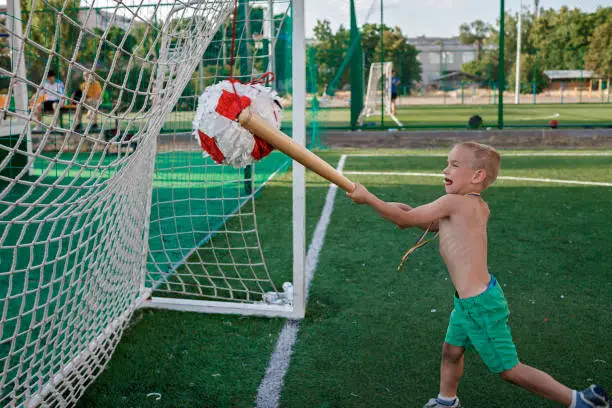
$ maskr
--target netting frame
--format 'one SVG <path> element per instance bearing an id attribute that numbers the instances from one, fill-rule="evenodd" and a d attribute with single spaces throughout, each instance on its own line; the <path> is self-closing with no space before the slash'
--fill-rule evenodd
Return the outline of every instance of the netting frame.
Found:
<path id="1" fill-rule="evenodd" d="M 292 300 L 284 304 L 249 303 L 225 301 L 215 301 L 152 296 L 152 291 L 148 290 L 148 299 L 137 307 L 142 308 L 162 309 L 205 313 L 250 315 L 272 317 L 281 317 L 293 319 L 301 319 L 305 316 L 306 300 L 306 268 L 305 203 L 306 195 L 304 166 L 293 159 L 292 166 L 292 252 L 293 256 L 292 269 L 292 283 L 293 289 Z M 306 58 L 304 0 L 291 0 L 292 10 L 292 82 L 293 86 L 292 105 L 292 139 L 303 147 L 306 143 Z"/>

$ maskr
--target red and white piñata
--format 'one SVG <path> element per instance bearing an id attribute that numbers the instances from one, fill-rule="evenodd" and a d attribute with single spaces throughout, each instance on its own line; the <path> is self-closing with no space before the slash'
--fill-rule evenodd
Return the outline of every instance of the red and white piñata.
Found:
<path id="1" fill-rule="evenodd" d="M 231 165 L 237 168 L 244 167 L 265 157 L 273 150 L 272 146 L 240 126 L 236 118 L 244 108 L 248 107 L 278 130 L 281 124 L 282 106 L 278 95 L 271 89 L 260 84 L 243 84 L 235 80 L 225 80 L 207 88 L 199 98 L 197 112 L 193 123 L 194 135 L 199 142 L 203 150 L 217 163 Z"/>

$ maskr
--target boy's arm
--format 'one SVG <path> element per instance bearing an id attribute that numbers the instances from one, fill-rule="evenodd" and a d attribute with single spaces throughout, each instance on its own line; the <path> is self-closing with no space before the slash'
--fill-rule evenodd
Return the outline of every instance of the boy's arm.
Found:
<path id="1" fill-rule="evenodd" d="M 429 231 L 438 231 L 439 229 L 439 220 L 436 220 L 431 223 L 427 224 L 422 224 L 416 226 L 424 231 L 428 230 Z M 394 205 L 398 208 L 403 211 L 410 211 L 414 208 L 406 204 L 397 202 L 390 202 L 387 204 Z"/>
<path id="2" fill-rule="evenodd" d="M 393 203 L 388 203 L 373 195 L 369 199 L 367 203 L 371 206 L 384 218 L 394 223 L 401 228 L 418 227 L 425 230 L 431 224 L 437 224 L 439 219 L 450 216 L 453 211 L 454 196 L 446 195 L 433 202 L 412 209 L 408 211 L 401 209 Z"/>
<path id="3" fill-rule="evenodd" d="M 436 223 L 440 219 L 450 216 L 456 206 L 456 197 L 449 195 L 444 196 L 433 202 L 419 207 L 413 208 L 404 204 L 390 203 L 384 201 L 372 194 L 360 184 L 356 183 L 355 190 L 347 195 L 354 201 L 359 204 L 367 204 L 374 208 L 382 217 L 394 223 L 401 228 L 415 227 L 426 228 L 429 224 Z"/>

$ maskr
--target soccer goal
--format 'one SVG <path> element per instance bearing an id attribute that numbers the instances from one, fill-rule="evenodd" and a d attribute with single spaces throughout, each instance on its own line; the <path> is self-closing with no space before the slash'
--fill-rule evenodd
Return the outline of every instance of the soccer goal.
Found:
<path id="1" fill-rule="evenodd" d="M 380 115 L 384 107 L 385 114 L 391 117 L 398 126 L 403 126 L 401 122 L 393 115 L 391 110 L 392 96 L 392 73 L 393 71 L 392 62 L 377 62 L 371 64 L 368 79 L 363 111 L 360 116 L 360 125 L 363 125 L 364 119 L 376 115 Z"/>
<path id="2" fill-rule="evenodd" d="M 305 187 L 303 166 L 292 166 L 292 220 L 293 224 L 292 263 L 286 270 L 271 270 L 265 260 L 257 221 L 255 197 L 267 181 L 292 165 L 280 152 L 244 169 L 221 166 L 205 155 L 194 138 L 192 128 L 198 96 L 207 87 L 231 76 L 243 82 L 256 81 L 272 70 L 277 77 L 269 83 L 292 110 L 292 134 L 295 141 L 305 145 L 305 61 L 303 0 L 203 0 L 195 2 L 135 1 L 74 8 L 72 0 L 38 3 L 9 0 L 2 25 L 8 36 L 0 38 L 0 44 L 10 50 L 10 63 L 0 65 L 0 75 L 10 78 L 5 102 L 0 106 L 0 240 L 0 407 L 72 406 L 105 367 L 134 311 L 141 307 L 301 318 L 304 314 Z"/>

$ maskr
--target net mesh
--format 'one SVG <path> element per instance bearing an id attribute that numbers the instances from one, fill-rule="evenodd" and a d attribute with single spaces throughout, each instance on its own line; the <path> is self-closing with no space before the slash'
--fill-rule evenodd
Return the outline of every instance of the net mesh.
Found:
<path id="1" fill-rule="evenodd" d="M 265 265 L 257 232 L 253 197 L 267 178 L 286 167 L 287 160 L 278 153 L 257 166 L 263 170 L 222 168 L 203 156 L 190 131 L 197 98 L 205 86 L 229 76 L 232 0 L 204 0 L 196 2 L 113 2 L 82 7 L 70 0 L 31 2 L 21 11 L 10 6 L 2 22 L 0 42 L 11 58 L 0 60 L 0 74 L 7 83 L 0 106 L 0 312 L 0 406 L 72 405 L 103 369 L 134 309 L 154 291 L 165 296 L 174 296 L 259 302 L 267 291 L 277 291 Z M 241 2 L 237 15 L 236 76 L 245 81 L 271 69 L 278 73 L 274 86 L 290 100 L 290 66 L 280 64 L 290 47 L 289 1 Z"/>
<path id="2" fill-rule="evenodd" d="M 291 279 L 291 273 L 272 278 L 266 266 L 260 243 L 255 216 L 255 196 L 268 179 L 286 169 L 289 164 L 287 157 L 278 152 L 251 166 L 241 169 L 217 165 L 210 157 L 202 159 L 202 149 L 193 137 L 191 129 L 201 90 L 232 75 L 243 82 L 255 80 L 272 70 L 277 76 L 266 85 L 276 88 L 283 100 L 284 105 L 291 105 L 291 66 L 287 58 L 290 53 L 292 23 L 289 0 L 239 2 L 235 15 L 225 20 L 221 28 L 212 40 L 195 73 L 178 102 L 171 123 L 165 123 L 167 132 L 159 136 L 150 230 L 147 285 L 155 289 L 154 296 L 187 298 L 199 300 L 229 300 L 249 303 L 262 301 L 267 292 L 278 292 L 278 283 Z M 232 48 L 235 56 L 233 70 L 230 66 L 232 61 Z"/>

